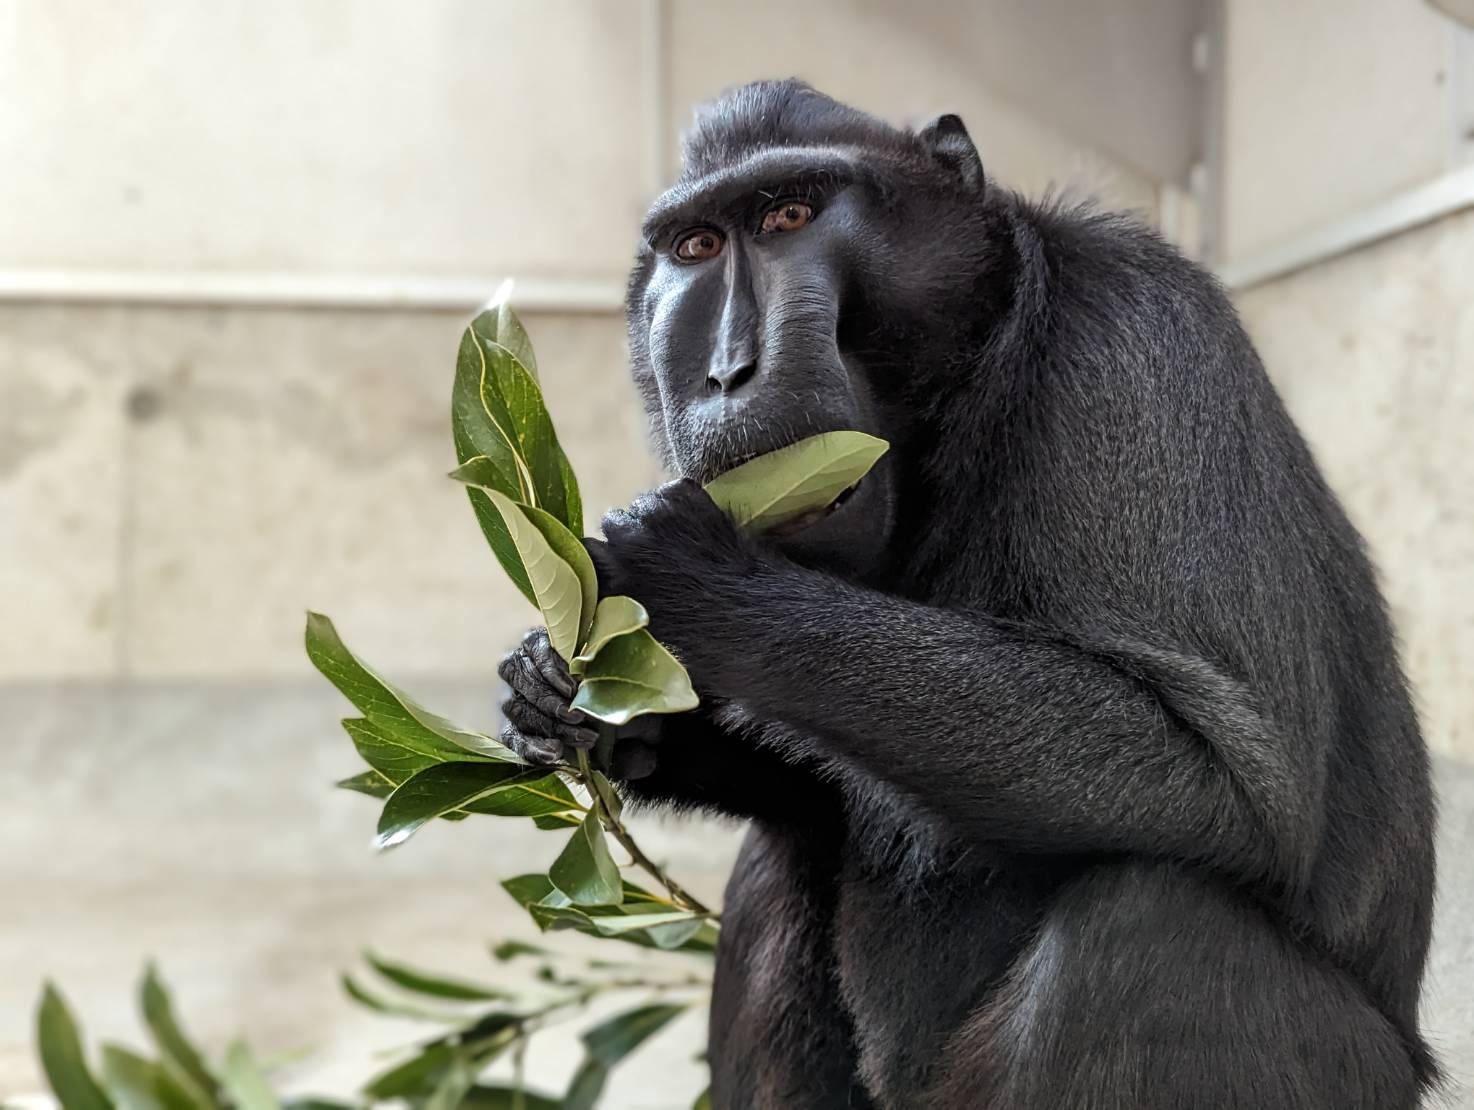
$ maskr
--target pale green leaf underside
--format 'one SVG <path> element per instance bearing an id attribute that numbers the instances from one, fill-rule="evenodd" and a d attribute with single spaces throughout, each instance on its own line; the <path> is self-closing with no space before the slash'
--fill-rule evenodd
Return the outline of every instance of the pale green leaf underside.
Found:
<path id="1" fill-rule="evenodd" d="M 696 708 L 699 703 L 685 668 L 645 628 L 640 629 L 612 638 L 586 666 L 572 705 L 593 717 L 611 724 L 623 724 L 641 714 L 681 712 Z"/>
<path id="2" fill-rule="evenodd" d="M 758 531 L 769 529 L 828 504 L 863 477 L 889 448 L 885 441 L 857 431 L 838 431 L 812 436 L 738 466 L 707 483 L 705 489 L 717 504 L 741 526 Z"/>
<path id="3" fill-rule="evenodd" d="M 245 1043 L 237 1040 L 228 1047 L 222 1079 L 225 1090 L 236 1110 L 280 1110 L 280 1104 L 271 1090 L 254 1057 Z"/>
<path id="4" fill-rule="evenodd" d="M 499 492 L 488 488 L 486 492 L 499 512 L 516 548 L 516 553 L 546 624 L 552 646 L 567 661 L 577 654 L 584 625 L 582 617 L 586 590 L 585 582 L 572 564 L 557 551 L 540 524 L 527 509 Z M 587 553 L 574 538 L 573 543 L 587 560 Z M 593 580 L 592 564 L 588 563 L 588 582 Z"/>
<path id="5" fill-rule="evenodd" d="M 622 595 L 615 595 L 599 600 L 582 649 L 571 662 L 575 673 L 581 673 L 585 667 L 611 639 L 648 626 L 649 616 L 643 606 L 632 598 Z"/>

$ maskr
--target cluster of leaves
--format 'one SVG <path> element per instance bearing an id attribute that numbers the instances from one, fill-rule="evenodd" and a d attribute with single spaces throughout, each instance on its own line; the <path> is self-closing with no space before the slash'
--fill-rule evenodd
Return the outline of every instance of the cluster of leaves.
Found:
<path id="1" fill-rule="evenodd" d="M 43 1070 L 63 1110 L 340 1110 L 333 1104 L 309 1099 L 284 1104 L 274 1095 L 249 1048 L 241 1041 L 232 1042 L 220 1063 L 212 1065 L 186 1035 L 176 1017 L 168 991 L 151 965 L 139 985 L 139 1007 L 157 1056 L 149 1057 L 114 1044 L 102 1044 L 100 1072 L 94 1073 L 87 1060 L 79 1028 L 63 996 L 48 982 L 37 1010 L 36 1037 Z"/>
<path id="2" fill-rule="evenodd" d="M 140 1008 L 156 1055 L 148 1056 L 114 1044 L 101 1045 L 99 1071 L 90 1066 L 78 1024 L 60 993 L 48 983 L 37 1010 L 37 1042 L 44 1071 L 63 1110 L 351 1110 L 391 1101 L 427 1110 L 592 1110 L 616 1066 L 698 1001 L 709 982 L 703 975 L 653 977 L 637 966 L 591 960 L 577 976 L 563 977 L 546 961 L 537 971 L 534 988 L 512 991 L 425 971 L 369 953 L 364 957 L 372 986 L 345 974 L 343 987 L 354 1000 L 377 1013 L 434 1024 L 441 1028 L 363 1086 L 361 1100 L 351 1103 L 309 1097 L 283 1098 L 274 1093 L 266 1074 L 243 1040 L 231 1043 L 220 1062 L 210 1062 L 185 1032 L 174 1011 L 168 991 L 151 965 L 146 971 L 139 990 Z M 643 994 L 642 1002 L 586 1029 L 580 1037 L 585 1056 L 561 1095 L 540 1093 L 524 1083 L 522 1057 L 532 1033 L 600 999 L 634 993 Z M 551 956 L 545 949 L 508 940 L 491 950 L 498 961 Z M 515 1063 L 511 1083 L 485 1082 L 479 1077 L 492 1063 L 508 1055 Z M 705 1093 L 697 1098 L 693 1110 L 708 1106 Z"/>
<path id="3" fill-rule="evenodd" d="M 473 814 L 529 819 L 539 829 L 569 831 L 569 839 L 547 872 L 518 875 L 501 884 L 541 931 L 569 930 L 630 945 L 710 957 L 718 943 L 718 917 L 680 886 L 640 848 L 623 822 L 619 795 L 585 754 L 557 769 L 529 766 L 490 735 L 460 726 L 429 710 L 369 668 L 346 647 L 329 618 L 310 612 L 305 632 L 308 657 L 360 713 L 342 723 L 367 769 L 338 785 L 382 800 L 375 843 L 382 850 L 403 843 L 432 820 L 459 821 Z M 583 545 L 581 493 L 542 399 L 531 341 L 502 295 L 465 330 L 458 355 L 451 414 L 458 469 L 488 545 L 515 585 L 542 614 L 552 643 L 580 684 L 572 704 L 601 723 L 601 735 L 641 714 L 688 711 L 698 703 L 684 668 L 649 632 L 645 608 L 628 596 L 599 597 L 594 567 Z M 691 1005 L 709 977 L 653 978 L 605 961 L 592 961 L 577 975 L 563 976 L 547 963 L 538 972 L 541 992 L 532 996 L 449 978 L 370 955 L 373 986 L 346 975 L 343 986 L 354 1000 L 378 1012 L 436 1022 L 446 1027 L 363 1087 L 366 1102 L 399 1101 L 424 1110 L 468 1107 L 582 1110 L 594 1106 L 614 1065 Z M 159 1055 L 152 1060 L 113 1045 L 103 1046 L 101 1080 L 90 1071 L 74 1021 L 59 993 L 47 986 L 38 1013 L 38 1040 L 45 1072 L 65 1110 L 276 1110 L 338 1110 L 337 1103 L 277 1100 L 243 1043 L 231 1044 L 220 1067 L 210 1067 L 179 1029 L 163 987 L 150 969 L 142 985 L 142 1008 Z M 863 477 L 887 448 L 884 442 L 853 431 L 815 436 L 734 469 L 706 486 L 711 497 L 741 525 L 759 531 L 821 510 Z M 528 1038 L 546 1024 L 614 992 L 644 991 L 640 1004 L 583 1032 L 585 1059 L 562 1096 L 532 1093 L 521 1084 L 520 1060 Z M 486 1066 L 507 1054 L 517 1063 L 517 1082 L 509 1087 L 481 1082 Z M 609 840 L 655 883 L 652 891 L 625 878 Z M 499 960 L 551 954 L 513 940 L 493 950 Z"/>
<path id="4" fill-rule="evenodd" d="M 536 376 L 536 360 L 525 330 L 503 297 L 473 320 L 460 341 L 452 403 L 453 436 L 459 465 L 450 476 L 466 484 L 485 537 L 507 574 L 544 618 L 551 644 L 581 681 L 573 705 L 595 719 L 617 726 L 643 713 L 684 711 L 695 707 L 698 701 L 683 666 L 647 632 L 648 616 L 639 603 L 623 595 L 600 599 L 594 566 L 580 540 L 583 529 L 581 499 L 573 470 L 560 446 Z"/>
<path id="5" fill-rule="evenodd" d="M 554 770 L 529 766 L 491 736 L 450 722 L 417 703 L 352 655 L 327 617 L 309 613 L 305 638 L 309 658 L 361 713 L 343 724 L 369 770 L 339 784 L 383 799 L 375 844 L 384 849 L 402 843 L 434 818 L 457 820 L 475 814 L 529 818 L 540 828 L 573 830 L 547 875 L 521 876 L 510 889 L 541 929 L 574 929 L 662 948 L 713 948 L 716 916 L 672 881 L 636 844 L 622 821 L 618 794 L 583 752 L 577 763 Z M 578 485 L 542 399 L 532 346 L 520 321 L 501 298 L 475 318 L 462 336 L 452 397 L 452 427 L 459 466 L 452 476 L 467 484 L 473 508 L 491 549 L 515 584 L 543 615 L 553 645 L 580 680 L 575 705 L 610 728 L 642 713 L 690 710 L 697 702 L 684 668 L 648 633 L 645 609 L 628 596 L 599 599 L 594 567 L 580 540 L 582 507 Z M 611 836 L 662 890 L 653 893 L 623 879 L 608 842 Z"/>
<path id="6" fill-rule="evenodd" d="M 361 1004 L 382 1013 L 437 1023 L 447 1028 L 421 1043 L 401 1061 L 367 1082 L 364 1097 L 374 1102 L 397 1100 L 432 1110 L 461 1106 L 488 1109 L 519 1106 L 532 1110 L 587 1110 L 595 1105 L 616 1065 L 696 1003 L 710 985 L 704 974 L 653 976 L 637 965 L 591 960 L 575 975 L 562 974 L 547 959 L 551 952 L 519 941 L 505 941 L 492 950 L 496 960 L 534 959 L 540 961 L 532 991 L 513 992 L 422 971 L 369 954 L 365 960 L 378 982 L 369 988 L 350 976 L 343 977 L 346 991 Z M 532 1034 L 600 999 L 637 993 L 643 997 L 637 1004 L 584 1030 L 579 1037 L 585 1054 L 561 1096 L 529 1090 L 523 1080 L 522 1055 Z M 478 1077 L 492 1063 L 509 1055 L 514 1063 L 514 1081 L 509 1085 L 484 1082 Z M 697 1098 L 695 1107 L 705 1106 L 705 1094 Z M 399 995 L 385 995 L 385 983 Z"/>

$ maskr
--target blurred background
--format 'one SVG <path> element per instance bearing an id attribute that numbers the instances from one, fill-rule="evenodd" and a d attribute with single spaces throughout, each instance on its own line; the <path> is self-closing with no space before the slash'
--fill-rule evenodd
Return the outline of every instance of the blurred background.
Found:
<path id="1" fill-rule="evenodd" d="M 1380 565 L 1444 795 L 1442 886 L 1427 1028 L 1457 1074 L 1474 1073 L 1474 304 L 1474 33 L 1470 0 L 1083 0 L 710 4 L 671 0 L 234 1 L 0 0 L 0 752 L 0 1097 L 40 1091 L 29 1026 L 42 975 L 59 980 L 94 1033 L 137 1040 L 130 986 L 145 955 L 159 958 L 190 1023 L 211 1046 L 244 1032 L 267 1054 L 297 1051 L 289 1087 L 347 1093 L 406 1032 L 351 1007 L 335 980 L 366 945 L 450 970 L 480 963 L 486 939 L 531 934 L 495 881 L 558 847 L 490 820 L 435 828 L 386 857 L 369 852 L 375 806 L 330 786 L 360 765 L 335 722 L 347 706 L 309 668 L 300 643 L 305 608 L 329 612 L 353 648 L 447 715 L 495 731 L 495 664 L 534 618 L 489 555 L 450 469 L 447 403 L 457 337 L 471 310 L 512 275 L 563 441 L 583 481 L 590 519 L 658 480 L 625 370 L 621 291 L 643 209 L 677 169 L 679 134 L 696 103 L 748 78 L 793 75 L 897 123 L 961 113 L 993 178 L 1035 195 L 1049 188 L 1132 211 L 1222 275 L 1284 396 Z M 609 1106 L 685 1106 L 701 1083 L 694 1018 L 656 1040 L 612 1086 Z M 675 874 L 717 898 L 738 830 L 684 821 L 641 827 Z M 529 1069 L 556 1086 L 575 1058 L 554 1044 Z"/>

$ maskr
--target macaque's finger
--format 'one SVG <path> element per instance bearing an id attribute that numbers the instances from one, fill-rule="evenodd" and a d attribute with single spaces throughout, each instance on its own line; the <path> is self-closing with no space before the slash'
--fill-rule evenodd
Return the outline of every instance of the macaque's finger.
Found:
<path id="1" fill-rule="evenodd" d="M 558 740 L 545 737 L 527 736 L 510 723 L 503 726 L 500 735 L 500 742 L 526 762 L 533 764 L 547 766 L 563 762 L 563 744 Z"/>
<path id="2" fill-rule="evenodd" d="M 520 694 L 539 708 L 542 712 L 567 724 L 581 724 L 585 719 L 584 714 L 568 705 L 568 696 L 549 688 L 543 672 L 532 658 L 525 654 L 519 654 L 520 682 L 514 685 Z"/>
<path id="3" fill-rule="evenodd" d="M 522 645 L 547 684 L 567 699 L 574 696 L 576 687 L 565 662 L 552 646 L 545 628 L 531 633 Z"/>
<path id="4" fill-rule="evenodd" d="M 513 697 L 503 703 L 502 708 L 504 718 L 526 736 L 554 739 L 575 748 L 589 748 L 597 741 L 598 735 L 595 730 L 566 723 L 546 713 L 525 698 Z"/>

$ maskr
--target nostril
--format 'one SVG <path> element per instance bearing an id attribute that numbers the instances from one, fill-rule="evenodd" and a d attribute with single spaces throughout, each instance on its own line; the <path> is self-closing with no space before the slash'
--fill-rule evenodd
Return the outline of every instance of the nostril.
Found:
<path id="1" fill-rule="evenodd" d="M 755 375 L 756 367 L 756 360 L 745 360 L 709 370 L 707 381 L 708 392 L 733 392 L 740 388 Z"/>

